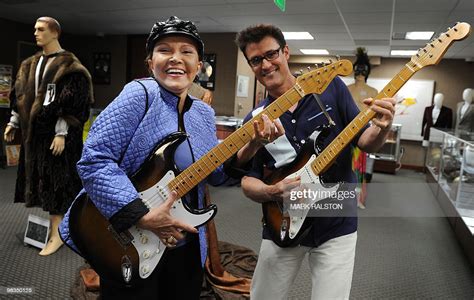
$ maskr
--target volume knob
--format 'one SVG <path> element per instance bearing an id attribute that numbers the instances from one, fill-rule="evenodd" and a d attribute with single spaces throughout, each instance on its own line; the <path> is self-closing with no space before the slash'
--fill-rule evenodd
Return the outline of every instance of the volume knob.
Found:
<path id="1" fill-rule="evenodd" d="M 150 269 L 148 265 L 143 265 L 141 269 L 143 274 L 145 275 L 149 273 Z"/>

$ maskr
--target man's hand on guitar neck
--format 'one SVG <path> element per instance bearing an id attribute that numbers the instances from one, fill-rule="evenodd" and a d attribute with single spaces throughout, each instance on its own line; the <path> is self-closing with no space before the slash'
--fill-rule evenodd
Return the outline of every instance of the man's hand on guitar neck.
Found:
<path id="1" fill-rule="evenodd" d="M 371 120 L 377 126 L 383 131 L 390 131 L 392 123 L 395 114 L 395 110 L 396 100 L 393 98 L 384 98 L 381 100 L 374 100 L 370 98 L 363 100 L 364 104 L 369 105 L 371 110 L 376 113 L 376 117 Z"/>
<path id="2" fill-rule="evenodd" d="M 158 207 L 152 209 L 138 221 L 137 226 L 155 233 L 163 242 L 168 247 L 174 247 L 179 240 L 185 238 L 181 231 L 187 231 L 193 233 L 198 233 L 197 229 L 190 225 L 172 217 L 170 213 L 170 210 L 173 204 L 177 199 L 177 193 L 172 190 L 168 199 Z"/>
<path id="3" fill-rule="evenodd" d="M 385 142 L 388 132 L 390 131 L 395 113 L 395 106 L 396 102 L 394 98 L 384 98 L 380 100 L 374 100 L 370 98 L 363 100 L 364 104 L 369 105 L 371 110 L 377 114 L 372 120 L 373 125 L 366 129 L 361 135 L 358 142 L 358 146 L 364 151 L 371 153 L 376 152 L 380 149 Z"/>
<path id="4" fill-rule="evenodd" d="M 260 147 L 267 144 L 272 142 L 285 133 L 285 131 L 279 119 L 272 121 L 266 114 L 262 114 L 261 118 L 263 123 L 263 127 L 261 130 L 258 121 L 254 121 L 254 131 L 255 133 L 251 142 L 258 144 Z"/>
<path id="5" fill-rule="evenodd" d="M 262 114 L 261 118 L 263 125 L 261 129 L 258 121 L 254 121 L 253 125 L 255 133 L 251 141 L 247 143 L 244 147 L 238 151 L 237 156 L 236 162 L 234 163 L 234 167 L 240 167 L 245 164 L 252 159 L 260 148 L 267 144 L 272 142 L 286 133 L 279 119 L 272 121 L 266 114 Z"/>

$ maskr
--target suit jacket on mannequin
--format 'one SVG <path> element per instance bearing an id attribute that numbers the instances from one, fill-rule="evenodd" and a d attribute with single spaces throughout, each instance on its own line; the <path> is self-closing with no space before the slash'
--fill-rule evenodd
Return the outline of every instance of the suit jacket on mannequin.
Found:
<path id="1" fill-rule="evenodd" d="M 465 102 L 460 102 L 459 104 L 458 102 L 456 113 L 457 111 L 456 118 L 457 116 L 456 123 L 456 133 L 464 133 L 473 132 L 474 130 L 474 105 L 470 104 L 468 108 L 462 117 L 461 116 L 461 112 L 463 105 L 464 107 Z"/>
<path id="2" fill-rule="evenodd" d="M 431 127 L 440 128 L 452 128 L 452 110 L 446 106 L 442 106 L 438 117 L 435 123 L 433 125 L 433 118 L 432 113 L 435 105 L 431 105 L 433 106 L 426 107 L 424 113 L 422 124 L 422 130 L 421 134 L 424 140 L 429 140 L 430 130 Z"/>

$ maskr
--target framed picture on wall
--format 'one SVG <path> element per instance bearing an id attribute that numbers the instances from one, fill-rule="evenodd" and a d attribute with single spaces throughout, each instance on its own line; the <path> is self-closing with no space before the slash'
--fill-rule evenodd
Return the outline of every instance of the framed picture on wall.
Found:
<path id="1" fill-rule="evenodd" d="M 92 76 L 94 84 L 111 84 L 111 52 L 101 52 L 99 53 L 93 53 L 93 72 Z"/>
<path id="2" fill-rule="evenodd" d="M 410 79 L 394 96 L 396 101 L 395 112 L 393 123 L 402 124 L 401 137 L 402 140 L 422 141 L 423 137 L 420 133 L 422 126 L 423 115 L 425 107 L 430 106 L 432 102 L 434 92 L 435 80 L 428 80 Z M 369 78 L 366 83 L 379 91 L 383 89 L 390 80 L 389 78 L 385 79 L 379 79 Z M 342 81 L 348 85 L 354 82 L 354 78 L 341 77 Z"/>
<path id="3" fill-rule="evenodd" d="M 203 60 L 203 64 L 201 69 L 197 74 L 200 85 L 205 88 L 213 91 L 215 88 L 216 65 L 216 54 L 204 54 Z"/>
<path id="4" fill-rule="evenodd" d="M 254 100 L 254 104 L 253 106 L 254 108 L 258 106 L 260 102 L 266 98 L 267 96 L 267 92 L 264 85 L 262 85 L 255 77 L 255 83 Z"/>

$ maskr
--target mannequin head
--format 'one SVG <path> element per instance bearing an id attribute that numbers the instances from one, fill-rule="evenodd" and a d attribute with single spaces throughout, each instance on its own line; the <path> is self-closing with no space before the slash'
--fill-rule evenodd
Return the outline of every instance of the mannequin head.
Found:
<path id="1" fill-rule="evenodd" d="M 469 88 L 468 88 L 463 91 L 463 99 L 466 104 L 471 104 L 473 99 L 472 100 L 473 96 L 473 90 Z"/>
<path id="2" fill-rule="evenodd" d="M 56 42 L 59 38 L 61 32 L 61 28 L 57 20 L 53 18 L 49 17 L 42 17 L 38 18 L 34 27 L 35 31 L 34 33 L 37 45 L 44 48 L 51 44 Z"/>
<path id="3" fill-rule="evenodd" d="M 444 97 L 445 96 L 441 93 L 436 93 L 434 97 L 434 106 L 439 109 L 441 108 L 443 103 Z"/>
<path id="4" fill-rule="evenodd" d="M 367 82 L 367 79 L 370 73 L 371 68 L 368 55 L 365 48 L 359 47 L 356 51 L 356 56 L 357 58 L 353 65 L 354 75 L 356 82 L 358 81 L 362 81 Z"/>

